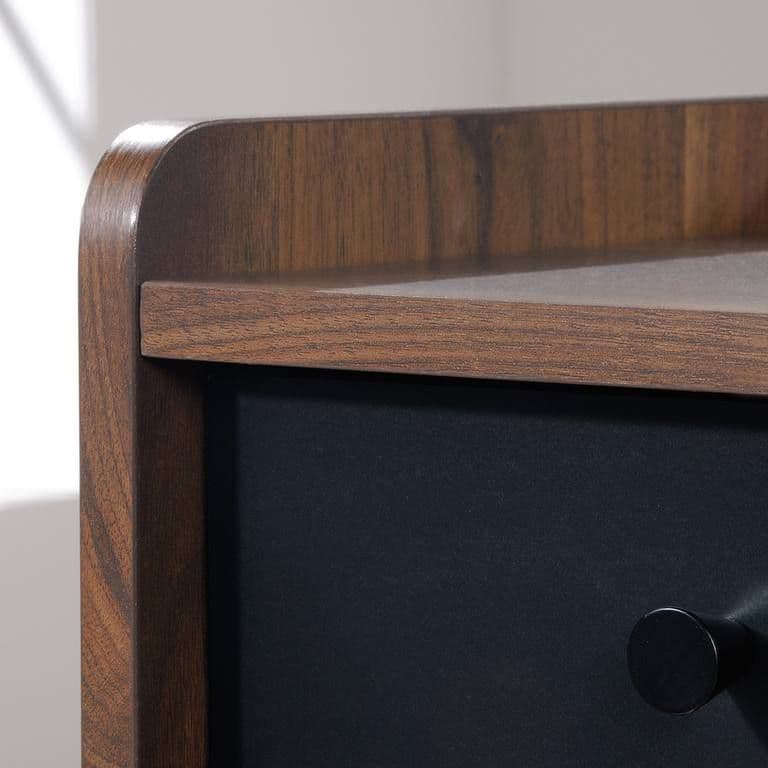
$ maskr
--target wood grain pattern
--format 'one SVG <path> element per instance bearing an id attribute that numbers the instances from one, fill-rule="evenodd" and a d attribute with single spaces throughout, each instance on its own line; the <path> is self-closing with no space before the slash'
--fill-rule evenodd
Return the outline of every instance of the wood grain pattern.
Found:
<path id="1" fill-rule="evenodd" d="M 406 117 L 224 122 L 205 125 L 187 134 L 158 168 L 143 209 L 151 253 L 146 260 L 166 278 L 192 278 L 411 262 L 431 265 L 474 258 L 487 262 L 517 254 L 531 260 L 545 250 L 618 247 L 707 236 L 739 236 L 764 232 L 768 206 L 768 163 L 761 159 L 768 141 L 768 103 L 759 101 L 697 105 L 655 105 Z"/>
<path id="2" fill-rule="evenodd" d="M 83 762 L 85 766 L 136 768 L 205 765 L 205 695 L 202 536 L 201 390 L 196 367 L 143 358 L 139 354 L 139 286 L 145 281 L 230 279 L 305 271 L 405 263 L 434 268 L 470 260 L 486 266 L 514 256 L 522 267 L 535 268 L 550 250 L 567 261 L 570 249 L 600 249 L 714 235 L 766 234 L 768 101 L 752 101 L 362 118 L 222 121 L 190 126 L 143 125 L 126 132 L 107 153 L 95 173 L 84 208 L 80 249 L 82 470 Z M 753 338 L 715 314 L 691 331 L 692 337 L 721 327 L 733 332 L 732 356 L 749 388 Z M 627 335 L 648 334 L 660 326 L 654 313 L 626 326 Z M 529 365 L 516 373 L 538 379 L 541 374 L 532 351 Z M 450 352 L 471 367 L 472 346 Z M 570 365 L 583 350 L 574 338 L 570 357 L 557 365 Z M 551 333 L 567 332 L 562 319 L 552 317 Z M 291 311 L 274 296 L 276 317 Z M 472 338 L 486 325 L 477 313 Z"/>
<path id="3" fill-rule="evenodd" d="M 620 307 L 541 304 L 409 296 L 365 295 L 241 285 L 149 282 L 142 287 L 142 353 L 157 357 L 229 363 L 276 365 L 536 381 L 714 391 L 768 395 L 768 314 Z"/>
<path id="4" fill-rule="evenodd" d="M 170 125 L 131 131 L 121 137 L 96 170 L 84 208 L 81 232 L 80 279 L 81 504 L 82 700 L 83 765 L 104 768 L 132 766 L 203 766 L 205 753 L 203 620 L 202 459 L 201 402 L 194 374 L 177 375 L 172 369 L 143 362 L 138 355 L 136 229 L 142 199 L 154 168 L 183 127 Z"/>
<path id="5" fill-rule="evenodd" d="M 717 104 L 689 105 L 686 109 L 686 141 L 685 164 L 686 192 L 684 199 L 684 231 L 686 237 L 739 234 L 743 235 L 764 234 L 768 229 L 768 178 L 764 175 L 768 164 L 768 136 L 762 102 L 745 101 L 729 104 L 726 108 Z"/>

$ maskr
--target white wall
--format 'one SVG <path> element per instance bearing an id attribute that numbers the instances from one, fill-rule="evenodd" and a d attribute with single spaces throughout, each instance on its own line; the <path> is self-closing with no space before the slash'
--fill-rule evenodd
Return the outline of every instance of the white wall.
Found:
<path id="1" fill-rule="evenodd" d="M 511 103 L 530 104 L 698 98 L 767 94 L 768 90 L 767 55 L 764 36 L 768 25 L 768 4 L 763 0 L 585 0 L 518 0 L 509 4 L 507 51 L 508 77 L 505 98 Z"/>
<path id="2" fill-rule="evenodd" d="M 0 256 L 3 279 L 0 289 L 0 609 L 0 766 L 73 768 L 79 764 L 78 709 L 79 705 L 77 555 L 76 245 L 79 209 L 89 174 L 100 152 L 119 130 L 132 122 L 154 118 L 381 111 L 760 94 L 768 91 L 767 4 L 762 0 L 646 0 L 632 3 L 613 0 L 279 0 L 196 2 L 188 0 L 0 0 L 0 211 Z"/>

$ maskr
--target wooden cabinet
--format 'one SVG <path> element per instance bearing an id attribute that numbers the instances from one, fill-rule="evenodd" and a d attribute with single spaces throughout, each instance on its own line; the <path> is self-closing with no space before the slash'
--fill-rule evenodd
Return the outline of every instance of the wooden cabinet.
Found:
<path id="1" fill-rule="evenodd" d="M 763 529 L 768 327 L 768 101 L 734 101 L 473 113 L 139 125 L 121 134 L 95 171 L 83 212 L 80 271 L 81 309 L 83 760 L 86 766 L 505 765 L 762 765 L 768 729 L 761 632 L 768 631 Z M 668 604 L 737 622 L 749 630 L 742 668 L 722 693 L 689 717 L 673 717 L 650 708 L 633 688 L 624 654 L 634 623 L 648 611 Z"/>

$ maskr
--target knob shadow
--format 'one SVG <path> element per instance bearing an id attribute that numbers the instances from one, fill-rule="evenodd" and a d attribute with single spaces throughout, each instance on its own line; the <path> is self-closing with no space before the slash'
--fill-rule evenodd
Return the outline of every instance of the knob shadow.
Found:
<path id="1" fill-rule="evenodd" d="M 768 634 L 752 629 L 752 636 L 753 641 L 751 663 L 745 674 L 730 687 L 731 695 L 751 729 L 760 741 L 763 747 L 768 751 Z"/>
<path id="2" fill-rule="evenodd" d="M 730 694 L 753 732 L 765 750 L 768 751 L 768 588 L 760 587 L 745 596 L 737 607 L 730 613 L 730 617 L 741 622 L 750 629 L 752 643 L 750 664 L 744 675 L 734 682 L 729 689 Z"/>

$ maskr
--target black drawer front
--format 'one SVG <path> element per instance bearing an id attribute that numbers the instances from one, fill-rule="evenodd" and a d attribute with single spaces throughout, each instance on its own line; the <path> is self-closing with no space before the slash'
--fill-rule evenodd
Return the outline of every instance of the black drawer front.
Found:
<path id="1" fill-rule="evenodd" d="M 763 766 L 768 758 L 768 685 L 759 632 L 768 626 L 762 600 L 768 589 L 768 410 L 762 401 L 723 397 L 375 376 L 274 373 L 232 368 L 209 386 L 207 415 L 210 750 L 213 768 L 324 766 L 648 766 Z M 756 632 L 758 648 L 751 675 L 689 717 L 659 713 L 643 702 L 631 685 L 624 650 L 634 622 L 647 610 L 669 604 L 739 618 Z"/>

